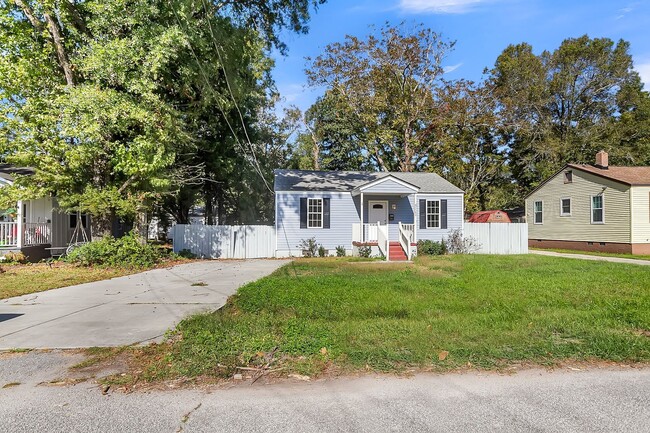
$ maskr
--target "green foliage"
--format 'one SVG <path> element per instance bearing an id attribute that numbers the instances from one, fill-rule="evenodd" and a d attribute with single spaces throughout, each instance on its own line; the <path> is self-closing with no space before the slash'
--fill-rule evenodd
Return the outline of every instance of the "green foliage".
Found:
<path id="1" fill-rule="evenodd" d="M 323 245 L 320 245 L 318 248 L 318 256 L 321 257 L 326 257 L 327 253 L 327 251 Z"/>
<path id="2" fill-rule="evenodd" d="M 336 256 L 339 257 L 345 257 L 346 255 L 346 250 L 345 246 L 340 245 L 336 247 Z"/>
<path id="3" fill-rule="evenodd" d="M 130 233 L 120 238 L 106 237 L 100 240 L 91 242 L 80 246 L 71 251 L 65 258 L 66 262 L 74 263 L 83 266 L 94 266 L 117 267 L 140 268 L 150 267 L 159 262 L 162 258 L 162 253 L 156 246 L 145 243 L 134 233 Z"/>
<path id="4" fill-rule="evenodd" d="M 8 252 L 1 256 L 0 257 L 0 263 L 8 263 L 6 264 L 13 263 L 26 263 L 27 261 L 27 257 L 21 252 Z"/>
<path id="5" fill-rule="evenodd" d="M 369 246 L 361 246 L 363 247 L 359 247 L 358 250 L 359 257 L 364 258 L 370 258 L 370 257 L 372 253 L 372 248 Z"/>
<path id="6" fill-rule="evenodd" d="M 189 249 L 183 249 L 177 253 L 177 256 L 187 259 L 195 259 L 197 258 L 196 254 L 192 253 Z"/>
<path id="7" fill-rule="evenodd" d="M 315 257 L 319 251 L 319 247 L 314 237 L 306 239 L 302 239 L 297 246 L 300 249 L 303 256 L 308 258 Z"/>
<path id="8" fill-rule="evenodd" d="M 447 253 L 446 246 L 444 240 L 440 242 L 428 240 L 419 240 L 417 244 L 417 251 L 418 255 L 443 255 Z"/>
<path id="9" fill-rule="evenodd" d="M 462 256 L 417 257 L 414 264 L 385 266 L 374 263 L 350 263 L 340 260 L 306 260 L 292 263 L 266 278 L 242 287 L 225 308 L 217 312 L 193 316 L 181 322 L 178 327 L 179 339 L 174 337 L 162 367 L 158 353 L 153 360 L 155 366 L 175 376 L 230 375 L 235 367 L 263 365 L 269 361 L 262 356 L 277 347 L 276 366 L 286 373 L 317 375 L 330 371 L 402 371 L 413 368 L 434 369 L 442 371 L 464 368 L 498 369 L 521 363 L 553 364 L 567 360 L 603 360 L 625 362 L 650 362 L 650 339 L 642 333 L 650 328 L 650 281 L 643 266 L 576 260 L 529 255 L 515 256 Z M 450 356 L 441 361 L 438 356 L 441 351 L 448 351 Z M 226 366 L 215 370 L 215 364 Z"/>

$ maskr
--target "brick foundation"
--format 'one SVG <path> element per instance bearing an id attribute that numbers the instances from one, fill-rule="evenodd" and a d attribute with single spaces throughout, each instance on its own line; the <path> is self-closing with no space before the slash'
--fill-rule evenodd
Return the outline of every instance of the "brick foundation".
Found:
<path id="1" fill-rule="evenodd" d="M 602 246 L 600 242 L 573 241 L 555 240 L 547 240 L 529 239 L 528 244 L 530 248 L 561 249 L 584 251 L 591 251 L 613 253 L 633 254 L 640 255 L 650 255 L 650 244 L 633 244 L 604 242 Z"/>

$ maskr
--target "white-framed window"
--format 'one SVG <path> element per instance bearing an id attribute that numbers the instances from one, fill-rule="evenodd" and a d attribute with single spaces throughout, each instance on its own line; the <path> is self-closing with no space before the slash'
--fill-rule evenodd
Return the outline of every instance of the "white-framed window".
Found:
<path id="1" fill-rule="evenodd" d="M 541 201 L 535 201 L 534 204 L 534 224 L 543 224 L 543 202 Z"/>
<path id="2" fill-rule="evenodd" d="M 308 198 L 307 215 L 307 228 L 323 228 L 323 198 Z"/>
<path id="3" fill-rule="evenodd" d="M 572 211 L 571 206 L 571 198 L 561 198 L 560 201 L 560 216 L 571 216 Z"/>
<path id="4" fill-rule="evenodd" d="M 600 194 L 591 197 L 591 224 L 604 224 L 604 195 Z"/>
<path id="5" fill-rule="evenodd" d="M 440 228 L 440 200 L 427 200 L 426 205 L 426 228 Z"/>

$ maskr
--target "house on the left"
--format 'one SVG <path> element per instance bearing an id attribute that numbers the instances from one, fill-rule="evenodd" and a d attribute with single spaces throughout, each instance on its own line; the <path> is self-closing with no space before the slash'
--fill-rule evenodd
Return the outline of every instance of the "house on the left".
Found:
<path id="1" fill-rule="evenodd" d="M 74 214 L 68 214 L 60 210 L 55 197 L 43 197 L 38 199 L 18 201 L 13 208 L 5 209 L 0 209 L 0 257 L 10 252 L 21 252 L 31 261 L 36 261 L 64 251 L 72 239 L 79 235 L 81 228 L 85 232 L 86 238 L 90 239 L 89 216 Z M 16 176 L 28 176 L 33 174 L 33 170 L 29 168 L 17 167 L 6 164 L 0 164 L 0 189 L 13 184 Z"/>

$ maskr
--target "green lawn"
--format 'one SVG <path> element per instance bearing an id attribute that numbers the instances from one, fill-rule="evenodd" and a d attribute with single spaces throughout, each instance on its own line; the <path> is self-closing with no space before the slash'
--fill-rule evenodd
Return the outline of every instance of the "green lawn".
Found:
<path id="1" fill-rule="evenodd" d="M 580 254 L 597 256 L 612 257 L 626 258 L 630 259 L 645 260 L 650 260 L 650 255 L 636 255 L 620 253 L 610 253 L 591 251 L 568 250 L 564 249 L 550 249 L 534 248 L 530 248 L 538 251 L 550 251 L 562 253 L 573 254 Z"/>
<path id="2" fill-rule="evenodd" d="M 227 377 L 235 371 L 234 367 L 264 364 L 263 355 L 277 347 L 275 366 L 283 371 L 316 375 L 325 371 L 402 371 L 406 368 L 441 370 L 467 367 L 496 368 L 519 362 L 550 364 L 563 360 L 650 361 L 650 271 L 644 267 L 603 262 L 582 261 L 540 256 L 474 256 L 418 258 L 414 264 L 355 263 L 337 259 L 300 259 L 280 269 L 270 276 L 240 289 L 225 308 L 215 313 L 198 315 L 182 321 L 169 343 L 139 350 L 138 369 L 144 369 L 146 379 L 207 375 Z M 442 351 L 450 352 L 445 360 L 438 360 Z"/>

